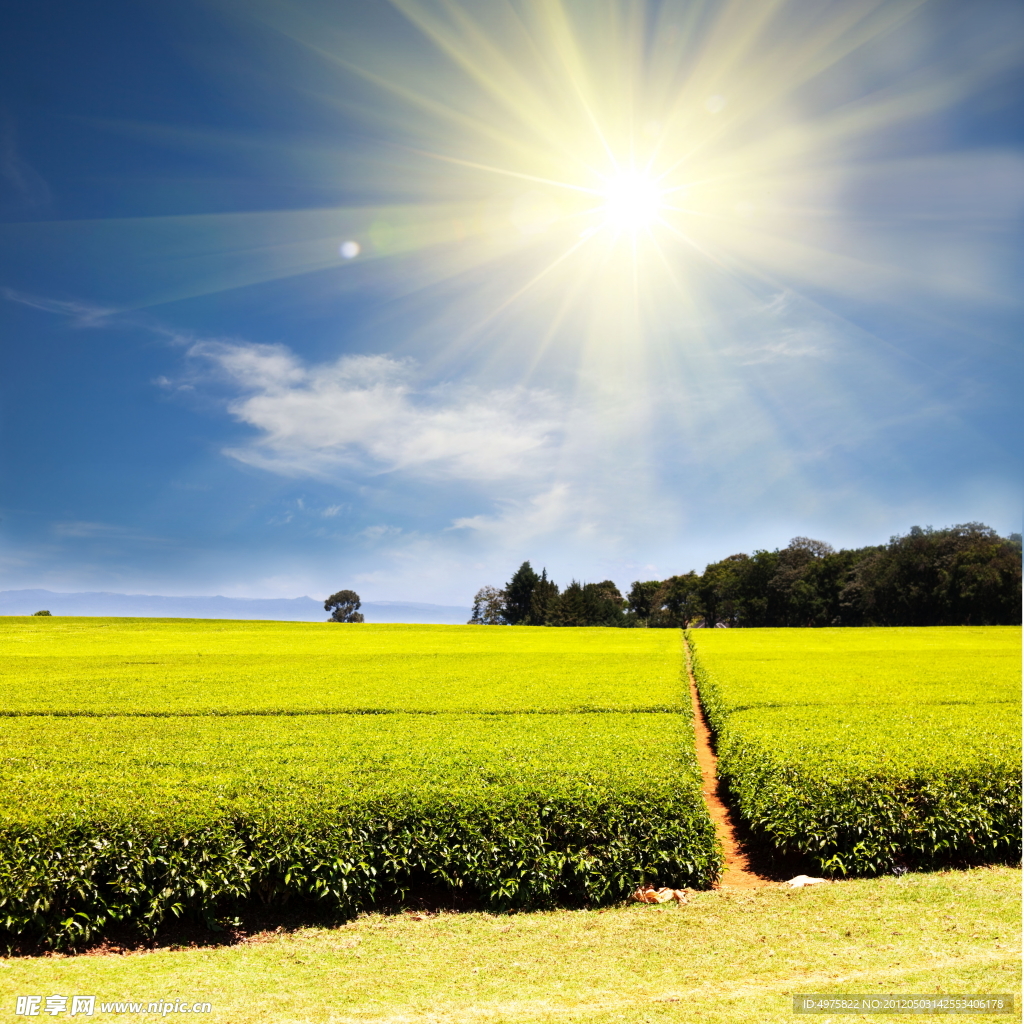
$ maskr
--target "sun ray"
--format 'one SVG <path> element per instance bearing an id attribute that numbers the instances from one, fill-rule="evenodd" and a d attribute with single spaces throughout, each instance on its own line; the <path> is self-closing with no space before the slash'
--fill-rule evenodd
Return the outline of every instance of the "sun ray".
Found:
<path id="1" fill-rule="evenodd" d="M 714 305 L 695 282 L 703 275 L 753 274 L 784 287 L 847 296 L 916 294 L 953 275 L 932 267 L 930 239 L 907 230 L 901 244 L 922 255 L 894 254 L 861 227 L 871 203 L 861 182 L 866 168 L 879 166 L 874 139 L 952 108 L 1015 59 L 1014 43 L 992 40 L 987 63 L 937 71 L 925 62 L 902 77 L 857 62 L 867 47 L 917 45 L 898 33 L 923 10 L 922 0 L 852 0 L 838 5 L 775 0 L 643 4 L 637 0 L 433 0 L 392 0 L 393 20 L 410 33 L 397 45 L 365 27 L 353 29 L 324 7 L 236 1 L 242 18 L 256 17 L 292 42 L 318 69 L 312 100 L 366 121 L 366 134 L 323 145 L 292 144 L 288 154 L 318 180 L 360 199 L 329 208 L 0 227 L 10 244 L 84 254 L 118 287 L 124 266 L 154 275 L 127 303 L 137 307 L 307 275 L 324 275 L 339 295 L 373 285 L 396 300 L 452 302 L 453 338 L 508 322 L 510 336 L 535 338 L 551 352 L 552 323 L 580 353 L 618 344 L 614 333 L 635 319 L 668 333 L 684 296 L 693 309 Z M 150 126 L 119 127 L 190 146 L 245 147 L 245 139 Z M 909 168 L 889 167 L 887 181 L 937 177 L 949 161 L 936 152 Z M 928 210 L 913 223 L 932 223 L 943 211 Z M 157 249 L 164 254 L 159 267 L 144 255 Z M 967 278 L 949 287 L 975 288 Z"/>
<path id="2" fill-rule="evenodd" d="M 557 188 L 596 195 L 600 195 L 600 190 L 565 181 L 561 181 L 467 160 L 458 157 L 421 150 L 409 150 L 434 159 L 473 169 L 486 171 L 495 174 L 552 186 Z"/>
<path id="3" fill-rule="evenodd" d="M 511 294 L 483 318 L 474 323 L 469 332 L 474 333 L 496 318 L 509 307 L 526 294 L 560 265 L 572 256 L 580 247 L 584 245 L 587 239 L 580 239 L 533 276 L 523 285 Z"/>

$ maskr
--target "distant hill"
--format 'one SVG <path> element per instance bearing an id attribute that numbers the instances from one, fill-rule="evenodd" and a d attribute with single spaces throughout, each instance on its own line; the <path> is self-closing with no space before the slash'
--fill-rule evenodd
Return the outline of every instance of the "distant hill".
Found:
<path id="1" fill-rule="evenodd" d="M 61 593 L 39 589 L 0 591 L 0 615 L 29 615 L 44 608 L 56 616 L 208 618 L 295 621 L 325 621 L 328 617 L 321 602 L 307 597 L 288 599 L 252 599 L 217 596 L 177 597 L 99 592 Z M 422 603 L 382 601 L 364 602 L 361 608 L 367 622 L 388 623 L 465 624 L 473 613 L 470 607 L 439 605 Z"/>

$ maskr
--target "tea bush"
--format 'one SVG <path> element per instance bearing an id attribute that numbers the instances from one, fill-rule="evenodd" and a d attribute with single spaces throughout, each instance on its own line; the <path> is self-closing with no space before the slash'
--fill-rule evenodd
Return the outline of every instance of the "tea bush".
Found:
<path id="1" fill-rule="evenodd" d="M 1020 629 L 1013 627 L 963 628 L 925 627 L 880 629 L 689 630 L 694 676 L 717 740 L 720 771 L 753 835 L 776 853 L 807 856 L 826 874 L 872 875 L 888 871 L 995 862 L 1018 862 L 1021 856 Z"/>
<path id="2" fill-rule="evenodd" d="M 214 922 L 248 907 L 306 900 L 339 917 L 373 906 L 394 905 L 428 885 L 491 909 L 603 904 L 620 900 L 640 882 L 707 888 L 721 869 L 721 854 L 702 797 L 689 716 L 632 714 L 394 715 L 335 715 L 143 718 L 22 717 L 9 720 L 0 740 L 0 787 L 18 798 L 4 803 L 0 820 L 0 923 L 9 943 L 28 940 L 58 947 L 82 943 L 121 921 L 150 934 L 170 918 L 185 916 Z"/>
<path id="3" fill-rule="evenodd" d="M 0 617 L 0 714 L 86 714 L 109 715 L 373 712 L 676 711 L 685 706 L 682 646 L 678 632 L 597 628 L 554 630 L 537 627 L 514 627 L 132 619 Z"/>

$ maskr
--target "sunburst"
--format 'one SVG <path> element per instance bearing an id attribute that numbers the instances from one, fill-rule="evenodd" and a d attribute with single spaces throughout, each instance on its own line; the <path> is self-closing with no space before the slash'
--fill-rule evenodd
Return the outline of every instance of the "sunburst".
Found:
<path id="1" fill-rule="evenodd" d="M 883 247 L 845 246 L 843 195 L 867 165 L 873 137 L 955 103 L 968 90 L 921 74 L 886 89 L 851 89 L 827 103 L 817 101 L 818 85 L 837 67 L 897 32 L 920 6 L 919 0 L 863 0 L 817 5 L 794 1 L 644 4 L 638 0 L 512 0 L 474 4 L 463 0 L 391 0 L 404 26 L 363 18 L 354 26 L 324 5 L 244 4 L 244 17 L 259 17 L 319 65 L 317 102 L 337 107 L 364 124 L 360 142 L 350 135 L 342 148 L 325 143 L 297 154 L 316 177 L 362 197 L 360 204 L 324 209 L 183 217 L 65 227 L 64 249 L 74 250 L 75 240 L 116 239 L 128 250 L 146 247 L 155 230 L 175 254 L 159 288 L 143 301 L 158 302 L 336 268 L 336 288 L 365 288 L 368 274 L 397 291 L 436 298 L 439 319 L 460 324 L 459 335 L 515 317 L 528 320 L 531 337 L 549 339 L 555 330 L 594 351 L 603 330 L 620 336 L 628 313 L 638 342 L 687 317 L 700 321 L 736 296 L 711 293 L 707 275 L 716 273 L 720 293 L 762 282 L 766 291 L 862 292 L 875 281 L 915 283 L 921 276 L 910 259 L 891 260 Z"/>

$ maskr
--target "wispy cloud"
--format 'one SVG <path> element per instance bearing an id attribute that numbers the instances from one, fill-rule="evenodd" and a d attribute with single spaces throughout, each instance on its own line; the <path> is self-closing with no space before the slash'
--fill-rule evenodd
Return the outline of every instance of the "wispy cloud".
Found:
<path id="1" fill-rule="evenodd" d="M 581 525 L 581 509 L 578 495 L 574 495 L 570 486 L 564 482 L 559 482 L 524 501 L 505 502 L 500 510 L 493 514 L 456 518 L 449 529 L 467 531 L 489 542 L 514 546 L 540 536 L 549 535 L 571 524 L 579 529 Z"/>
<path id="2" fill-rule="evenodd" d="M 214 365 L 221 376 L 241 394 L 227 406 L 234 418 L 255 428 L 261 435 L 249 445 L 225 449 L 225 453 L 240 461 L 288 476 L 329 476 L 342 467 L 377 473 L 402 471 L 422 476 L 471 481 L 497 480 L 534 475 L 551 455 L 554 439 L 560 428 L 554 397 L 541 390 L 518 387 L 487 390 L 467 384 L 435 384 L 422 381 L 414 364 L 384 356 L 349 355 L 330 363 L 306 364 L 285 346 L 205 341 L 192 346 L 191 355 Z"/>
<path id="3" fill-rule="evenodd" d="M 0 197 L 0 212 L 6 216 L 37 215 L 51 207 L 52 197 L 48 183 L 29 163 L 20 152 L 13 119 L 3 115 L 0 119 Z"/>
<path id="4" fill-rule="evenodd" d="M 724 352 L 733 357 L 738 365 L 748 366 L 793 359 L 822 358 L 826 353 L 828 339 L 812 331 L 795 329 L 776 332 L 760 344 L 753 342 L 741 347 L 726 348 Z"/>
<path id="5" fill-rule="evenodd" d="M 151 535 L 134 527 L 108 523 L 78 520 L 80 521 L 61 521 L 52 524 L 52 531 L 58 538 L 67 539 L 115 540 L 119 542 L 137 542 L 163 544 L 171 542 L 166 538 Z"/>
<path id="6" fill-rule="evenodd" d="M 60 300 L 23 293 L 7 287 L 2 287 L 0 293 L 5 299 L 36 309 L 70 318 L 77 327 L 92 327 L 108 321 L 117 314 L 118 310 L 73 300 Z"/>
<path id="7" fill-rule="evenodd" d="M 368 527 L 361 532 L 362 536 L 372 541 L 379 541 L 388 538 L 393 538 L 402 533 L 402 528 L 395 526 L 381 524 Z"/>

